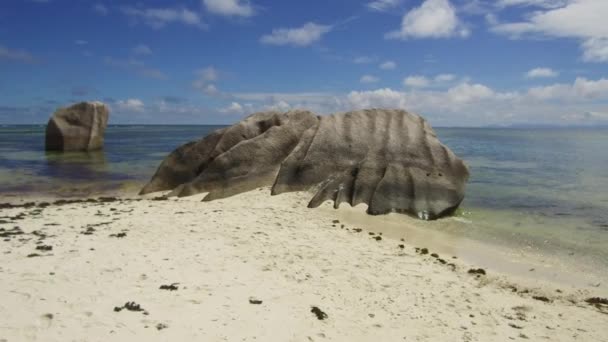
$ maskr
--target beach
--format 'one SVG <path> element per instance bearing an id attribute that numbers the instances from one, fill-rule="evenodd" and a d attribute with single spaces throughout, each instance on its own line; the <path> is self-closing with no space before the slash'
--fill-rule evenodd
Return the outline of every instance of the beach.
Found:
<path id="1" fill-rule="evenodd" d="M 1 206 L 2 251 L 0 262 L 2 300 L 0 304 L 0 341 L 166 341 L 180 340 L 237 341 L 506 341 L 511 340 L 608 341 L 608 306 L 602 303 L 607 294 L 607 270 L 568 269 L 567 263 L 512 249 L 508 251 L 462 238 L 457 241 L 438 231 L 427 232 L 417 219 L 397 214 L 379 217 L 365 216 L 364 209 L 345 206 L 335 211 L 328 202 L 316 210 L 305 208 L 310 194 L 298 192 L 269 197 L 269 189 L 260 189 L 221 200 L 201 203 L 202 196 L 165 199 L 159 196 L 64 200 L 26 199 Z M 492 262 L 492 258 L 521 266 L 528 274 L 499 262 Z M 400 223 L 402 231 L 390 226 Z"/>

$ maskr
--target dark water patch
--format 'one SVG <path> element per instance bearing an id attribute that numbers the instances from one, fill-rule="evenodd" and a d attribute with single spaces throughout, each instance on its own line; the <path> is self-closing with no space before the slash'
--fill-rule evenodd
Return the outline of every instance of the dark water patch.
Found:
<path id="1" fill-rule="evenodd" d="M 150 178 L 163 158 L 175 148 L 188 141 L 200 139 L 212 131 L 224 126 L 109 126 L 106 131 L 104 151 L 89 153 L 44 153 L 44 126 L 23 126 L 3 127 L 0 131 L 0 193 L 52 194 L 53 183 L 65 181 L 72 182 L 71 187 L 77 189 L 92 188 L 102 192 L 107 185 L 119 189 L 123 183 L 133 182 L 144 183 Z M 7 175 L 13 173 L 19 175 L 19 179 L 11 178 L 2 178 L 3 173 Z"/>

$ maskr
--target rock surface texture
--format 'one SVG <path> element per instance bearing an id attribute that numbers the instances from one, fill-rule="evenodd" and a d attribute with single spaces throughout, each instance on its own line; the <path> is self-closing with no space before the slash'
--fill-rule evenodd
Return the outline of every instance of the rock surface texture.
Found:
<path id="1" fill-rule="evenodd" d="M 272 185 L 272 195 L 293 191 L 313 190 L 315 193 L 308 206 L 315 208 L 327 200 L 333 201 L 336 209 L 343 201 L 353 206 L 362 203 L 368 204 L 368 214 L 376 215 L 397 212 L 415 215 L 423 219 L 434 219 L 451 213 L 462 202 L 469 173 L 465 163 L 438 140 L 433 130 L 422 117 L 400 110 L 371 109 L 318 117 L 309 111 L 271 112 L 257 113 L 232 126 L 216 131 L 202 139 L 179 147 L 164 160 L 150 182 L 142 189 L 141 194 L 171 190 L 170 196 L 186 196 L 207 192 L 206 200 L 222 198 L 260 187 Z"/>
<path id="2" fill-rule="evenodd" d="M 61 108 L 57 110 L 49 120 L 46 130 L 46 151 L 90 151 L 102 149 L 104 144 L 104 134 L 107 126 L 109 115 L 108 107 L 99 102 L 81 102 L 66 108 Z"/>

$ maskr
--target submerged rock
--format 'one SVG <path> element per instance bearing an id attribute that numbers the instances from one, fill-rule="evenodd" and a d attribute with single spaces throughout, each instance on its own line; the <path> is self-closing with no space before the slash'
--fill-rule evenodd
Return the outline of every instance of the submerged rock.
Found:
<path id="1" fill-rule="evenodd" d="M 412 214 L 422 219 L 432 219 L 451 213 L 463 200 L 465 187 L 469 174 L 466 165 L 438 140 L 433 130 L 422 117 L 402 110 L 372 109 L 319 117 L 308 111 L 291 111 L 286 113 L 268 112 L 257 113 L 230 127 L 219 130 L 198 141 L 186 144 L 171 153 L 162 163 L 150 182 L 142 189 L 141 194 L 173 189 L 171 195 L 180 197 L 208 192 L 205 201 L 225 197 L 271 184 L 273 195 L 293 191 L 314 190 L 315 194 L 308 207 L 317 207 L 327 200 L 333 201 L 336 209 L 343 201 L 353 206 L 362 203 L 368 204 L 368 213 L 374 215 L 396 212 Z"/>
<path id="2" fill-rule="evenodd" d="M 108 107 L 99 102 L 82 102 L 66 108 L 61 108 L 57 110 L 49 120 L 46 130 L 46 151 L 90 151 L 102 149 L 104 144 L 104 134 L 107 126 L 109 115 Z"/>

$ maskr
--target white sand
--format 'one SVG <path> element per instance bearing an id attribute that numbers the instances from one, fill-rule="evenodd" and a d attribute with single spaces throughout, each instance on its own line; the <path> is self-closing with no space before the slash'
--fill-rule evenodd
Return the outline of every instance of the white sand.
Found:
<path id="1" fill-rule="evenodd" d="M 456 271 L 428 255 L 417 255 L 410 241 L 401 242 L 387 237 L 378 242 L 365 231 L 353 232 L 355 214 L 347 210 L 338 212 L 325 208 L 314 210 L 306 208 L 306 197 L 299 193 L 271 197 L 265 192 L 255 191 L 224 200 L 201 204 L 200 197 L 166 201 L 136 201 L 100 204 L 74 204 L 47 207 L 38 215 L 27 215 L 24 219 L 0 225 L 4 230 L 18 225 L 26 234 L 1 242 L 0 267 L 0 341 L 339 341 L 503 341 L 528 339 L 532 341 L 608 341 L 608 314 L 583 302 L 585 298 L 602 295 L 604 287 L 571 289 L 558 293 L 554 284 L 538 283 L 527 294 L 522 284 L 492 274 L 478 278 L 466 273 L 471 266 L 448 255 L 439 255 L 449 263 L 456 262 Z M 140 304 L 148 313 L 112 310 L 130 300 Z M 37 251 L 34 230 L 48 234 L 42 244 L 53 246 L 52 252 Z M 0 209 L 0 217 L 32 212 L 37 209 Z M 311 306 L 317 306 L 329 316 L 319 321 L 311 311 Z M 89 224 L 109 223 L 95 227 L 91 235 L 81 234 Z M 179 283 L 176 291 L 160 290 L 158 286 Z M 531 298 L 538 295 L 546 296 L 553 302 L 547 303 Z M 332 228 L 332 221 L 340 216 L 343 221 Z M 262 305 L 250 304 L 250 298 L 262 300 Z M 120 232 L 128 234 L 123 238 L 109 237 Z M 26 257 L 32 253 L 40 253 L 40 257 Z M 157 330 L 159 323 L 167 327 Z M 509 286 L 517 286 L 516 293 Z"/>

